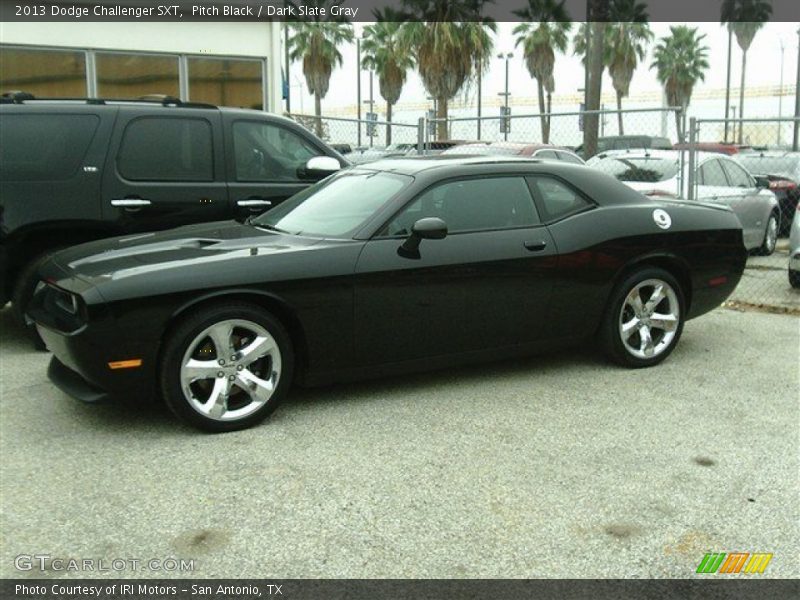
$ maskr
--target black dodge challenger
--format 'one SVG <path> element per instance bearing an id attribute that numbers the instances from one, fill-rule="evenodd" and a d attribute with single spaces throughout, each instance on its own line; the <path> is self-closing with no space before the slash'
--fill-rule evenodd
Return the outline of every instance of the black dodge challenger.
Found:
<path id="1" fill-rule="evenodd" d="M 746 260 L 741 227 L 734 213 L 718 205 L 647 198 L 602 173 L 581 166 L 521 159 L 479 157 L 388 160 L 342 171 L 246 222 L 225 221 L 91 243 L 62 251 L 41 267 L 40 282 L 29 312 L 53 356 L 48 375 L 66 393 L 91 402 L 111 395 L 162 396 L 174 413 L 197 427 L 218 432 L 254 425 L 272 412 L 294 382 L 307 385 L 528 353 L 593 338 L 612 360 L 630 367 L 648 367 L 665 359 L 677 344 L 685 321 L 716 308 L 738 285 Z"/>

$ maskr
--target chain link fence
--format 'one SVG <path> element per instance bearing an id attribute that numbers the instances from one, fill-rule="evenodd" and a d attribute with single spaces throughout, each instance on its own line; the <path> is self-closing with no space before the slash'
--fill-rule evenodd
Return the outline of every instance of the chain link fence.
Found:
<path id="1" fill-rule="evenodd" d="M 800 118 L 721 119 L 690 119 L 688 134 L 688 198 L 726 204 L 736 213 L 743 225 L 746 243 L 751 253 L 743 279 L 728 302 L 733 306 L 750 307 L 800 314 L 800 292 L 790 286 L 788 275 L 790 244 L 788 237 L 800 197 L 800 155 L 797 136 Z"/>

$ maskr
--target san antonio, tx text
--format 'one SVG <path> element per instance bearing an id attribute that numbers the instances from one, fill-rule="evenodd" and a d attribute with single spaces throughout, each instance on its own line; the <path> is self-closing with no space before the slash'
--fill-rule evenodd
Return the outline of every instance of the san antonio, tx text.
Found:
<path id="1" fill-rule="evenodd" d="M 97 597 L 115 595 L 143 595 L 176 596 L 180 593 L 192 595 L 218 596 L 222 598 L 233 596 L 240 598 L 260 598 L 266 596 L 284 595 L 280 585 L 266 584 L 262 586 L 252 585 L 204 585 L 194 584 L 184 587 L 173 585 L 158 585 L 126 583 L 121 584 L 97 585 L 63 584 L 35 585 L 15 584 L 15 597 L 34 596 L 73 597 Z"/>

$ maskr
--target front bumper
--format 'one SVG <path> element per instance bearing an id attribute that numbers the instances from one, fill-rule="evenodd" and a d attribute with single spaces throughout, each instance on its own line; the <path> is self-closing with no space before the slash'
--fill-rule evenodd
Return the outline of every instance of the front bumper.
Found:
<path id="1" fill-rule="evenodd" d="M 48 378 L 63 392 L 72 397 L 87 403 L 97 403 L 105 401 L 111 398 L 109 394 L 93 386 L 80 375 L 67 367 L 54 356 L 51 360 L 48 369 Z"/>

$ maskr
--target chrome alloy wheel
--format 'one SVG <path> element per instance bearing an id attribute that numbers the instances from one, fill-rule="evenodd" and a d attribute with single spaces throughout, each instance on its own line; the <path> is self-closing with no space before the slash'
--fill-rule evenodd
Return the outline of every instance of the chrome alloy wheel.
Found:
<path id="1" fill-rule="evenodd" d="M 210 326 L 197 335 L 189 345 L 183 357 L 180 376 L 182 390 L 192 408 L 207 418 L 222 421 L 232 421 L 247 417 L 257 411 L 269 401 L 277 387 L 281 372 L 281 354 L 275 339 L 259 324 L 246 320 L 225 320 Z"/>
<path id="2" fill-rule="evenodd" d="M 633 356 L 640 359 L 650 359 L 659 355 L 669 348 L 675 337 L 681 319 L 679 302 L 675 290 L 665 281 L 658 279 L 647 279 L 634 286 L 624 300 L 619 317 L 619 332 L 624 348 Z"/>
<path id="3" fill-rule="evenodd" d="M 774 214 L 769 217 L 765 235 L 764 249 L 768 255 L 773 253 L 777 244 L 778 232 L 778 222 Z"/>

